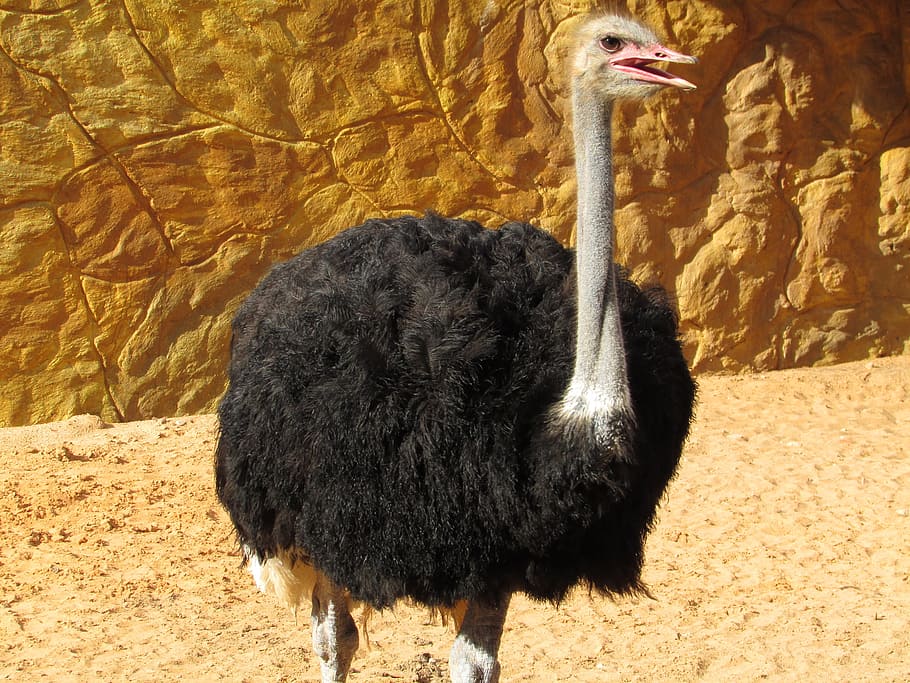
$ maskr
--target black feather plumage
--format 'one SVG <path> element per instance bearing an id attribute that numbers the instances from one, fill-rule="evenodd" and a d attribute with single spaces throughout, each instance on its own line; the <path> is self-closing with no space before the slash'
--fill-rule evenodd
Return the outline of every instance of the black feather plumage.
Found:
<path id="1" fill-rule="evenodd" d="M 630 385 L 637 424 L 630 462 L 621 462 L 600 448 L 582 422 L 568 427 L 553 416 L 573 370 L 575 298 L 574 255 L 542 230 L 515 222 L 490 231 L 475 223 L 431 215 L 369 221 L 274 268 L 241 307 L 234 321 L 229 387 L 219 408 L 220 430 L 216 462 L 217 491 L 245 545 L 264 558 L 281 549 L 297 552 L 357 598 L 382 608 L 405 596 L 434 606 L 516 590 L 556 601 L 578 582 L 609 592 L 638 591 L 644 540 L 665 487 L 674 474 L 691 419 L 695 388 L 681 351 L 675 313 L 661 289 L 643 291 L 622 275 L 619 292 Z"/>

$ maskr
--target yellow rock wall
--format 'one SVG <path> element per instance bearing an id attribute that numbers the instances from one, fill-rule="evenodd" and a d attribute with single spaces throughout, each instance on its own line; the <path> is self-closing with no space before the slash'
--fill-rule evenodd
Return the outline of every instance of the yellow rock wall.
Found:
<path id="1" fill-rule="evenodd" d="M 508 219 L 534 220 L 568 243 L 572 238 L 574 184 L 561 63 L 568 34 L 585 3 L 576 1 L 402 0 L 223 0 L 0 0 L 0 424 L 28 423 L 84 412 L 125 419 L 211 410 L 224 387 L 231 313 L 271 264 L 370 216 L 436 210 L 497 225 Z M 629 0 L 630 9 L 650 22 L 671 46 L 700 56 L 699 66 L 677 68 L 700 86 L 694 94 L 671 93 L 616 113 L 619 257 L 639 280 L 658 279 L 678 297 L 689 356 L 696 371 L 776 368 L 910 352 L 910 6 L 905 2 Z"/>

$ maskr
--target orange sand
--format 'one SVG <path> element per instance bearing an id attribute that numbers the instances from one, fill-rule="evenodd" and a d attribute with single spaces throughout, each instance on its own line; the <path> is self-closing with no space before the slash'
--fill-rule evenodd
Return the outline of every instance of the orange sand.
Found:
<path id="1" fill-rule="evenodd" d="M 501 654 L 504 681 L 754 681 L 910 681 L 910 356 L 837 366 L 745 376 L 703 377 L 696 423 L 680 470 L 650 541 L 645 576 L 656 598 L 613 602 L 579 592 L 558 609 L 516 597 L 508 619 Z M 104 426 L 96 417 L 83 416 L 63 422 L 0 431 L 0 679 L 70 681 L 316 681 L 319 673 L 309 648 L 308 614 L 299 622 L 259 593 L 239 564 L 228 522 L 212 491 L 213 417 L 209 416 Z M 358 654 L 350 681 L 447 681 L 447 654 L 453 635 L 446 627 L 428 622 L 425 610 L 405 606 L 374 618 L 371 649 Z"/>

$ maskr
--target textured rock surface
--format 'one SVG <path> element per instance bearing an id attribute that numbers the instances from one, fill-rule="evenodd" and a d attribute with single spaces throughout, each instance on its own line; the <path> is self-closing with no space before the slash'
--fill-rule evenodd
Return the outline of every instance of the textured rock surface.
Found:
<path id="1" fill-rule="evenodd" d="M 568 243 L 572 238 L 574 180 L 566 125 L 566 90 L 559 66 L 581 3 L 538 0 L 519 4 L 464 0 L 450 2 L 238 0 L 234 2 L 0 0 L 0 424 L 51 420 L 82 411 L 117 420 L 210 410 L 223 389 L 231 313 L 272 263 L 370 216 L 435 209 L 495 225 L 512 218 L 536 221 Z M 629 9 L 650 21 L 671 45 L 700 56 L 700 66 L 682 68 L 700 87 L 694 94 L 671 93 L 616 115 L 620 256 L 639 280 L 658 279 L 678 296 L 689 356 L 696 370 L 768 369 L 910 352 L 910 10 L 904 2 L 631 0 Z"/>

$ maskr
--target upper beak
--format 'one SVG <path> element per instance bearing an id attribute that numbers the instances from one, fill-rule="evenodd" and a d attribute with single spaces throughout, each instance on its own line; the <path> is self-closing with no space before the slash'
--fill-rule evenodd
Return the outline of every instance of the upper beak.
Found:
<path id="1" fill-rule="evenodd" d="M 698 63 L 698 59 L 693 56 L 683 54 L 669 49 L 660 45 L 656 45 L 650 50 L 656 60 L 661 61 L 679 63 L 686 63 L 693 64 Z"/>

